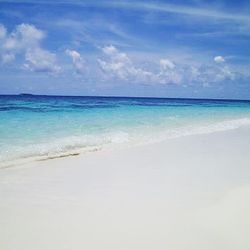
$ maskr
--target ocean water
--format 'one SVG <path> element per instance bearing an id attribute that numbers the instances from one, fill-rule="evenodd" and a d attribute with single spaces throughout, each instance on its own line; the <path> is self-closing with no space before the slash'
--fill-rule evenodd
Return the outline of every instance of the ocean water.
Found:
<path id="1" fill-rule="evenodd" d="M 0 96 L 0 166 L 6 166 L 17 162 L 65 156 L 98 149 L 109 146 L 142 144 L 165 140 L 169 138 L 194 134 L 211 133 L 250 125 L 250 101 L 211 100 L 148 98 L 104 97 L 73 97 L 51 96 L 33 96 L 29 95 L 9 96 Z"/>

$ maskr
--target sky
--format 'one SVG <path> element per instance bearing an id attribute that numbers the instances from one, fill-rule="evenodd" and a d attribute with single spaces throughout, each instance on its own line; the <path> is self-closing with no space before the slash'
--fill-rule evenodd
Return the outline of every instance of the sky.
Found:
<path id="1" fill-rule="evenodd" d="M 142 1 L 136 0 L 132 1 L 60 0 L 8 0 L 0 2 L 0 94 L 12 94 L 27 93 L 53 95 L 102 96 L 141 96 L 164 97 L 246 99 L 250 99 L 250 2 L 246 0 L 202 0 Z"/>

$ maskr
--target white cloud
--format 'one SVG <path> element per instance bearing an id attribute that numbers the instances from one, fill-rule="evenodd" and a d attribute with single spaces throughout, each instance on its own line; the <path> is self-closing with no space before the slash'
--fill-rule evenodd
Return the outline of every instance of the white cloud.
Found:
<path id="1" fill-rule="evenodd" d="M 15 55 L 11 53 L 6 53 L 2 55 L 2 62 L 5 64 L 9 63 L 15 60 Z"/>
<path id="2" fill-rule="evenodd" d="M 160 68 L 159 73 L 157 73 L 158 82 L 162 84 L 181 84 L 183 75 L 183 72 L 181 72 L 181 68 L 179 64 L 178 67 L 170 60 L 165 58 L 166 59 L 160 59 Z"/>
<path id="3" fill-rule="evenodd" d="M 133 83 L 156 84 L 180 84 L 182 80 L 182 77 L 178 71 L 174 63 L 168 59 L 162 59 L 159 61 L 160 67 L 158 65 L 158 70 L 154 70 L 142 67 L 140 63 L 133 62 L 126 53 L 121 52 L 113 46 L 107 46 L 102 49 L 103 53 L 106 55 L 107 59 L 105 60 L 99 59 L 98 61 L 101 68 L 105 74 L 112 78 L 117 78 L 121 80 L 126 81 Z"/>
<path id="4" fill-rule="evenodd" d="M 215 58 L 214 56 L 214 61 L 217 63 L 221 63 L 225 62 L 225 58 L 221 56 L 216 56 Z"/>
<path id="5" fill-rule="evenodd" d="M 230 80 L 234 80 L 236 76 L 236 73 L 231 70 L 228 66 L 225 66 L 221 68 L 220 71 L 220 75 L 222 78 L 222 80 L 228 79 Z"/>
<path id="6" fill-rule="evenodd" d="M 172 54 L 171 59 L 166 57 L 160 58 L 153 58 L 145 56 L 141 59 L 136 60 L 126 53 L 119 50 L 114 46 L 110 45 L 102 48 L 103 57 L 97 59 L 98 65 L 102 72 L 102 76 L 98 75 L 98 71 L 95 67 L 93 73 L 90 77 L 95 78 L 100 78 L 118 80 L 122 82 L 150 84 L 174 84 L 185 85 L 194 83 L 206 86 L 228 80 L 235 80 L 239 75 L 230 67 L 226 63 L 224 56 L 217 56 L 213 58 L 215 63 L 199 65 L 197 58 L 191 59 L 189 61 L 179 60 L 172 61 L 172 57 L 176 59 Z M 18 57 L 23 58 L 23 68 L 36 72 L 58 73 L 62 70 L 57 64 L 56 54 L 42 48 L 41 43 L 46 36 L 44 32 L 33 25 L 27 24 L 23 24 L 17 25 L 14 31 L 8 33 L 5 27 L 0 24 L 0 58 L 4 64 L 13 62 Z M 65 54 L 71 58 L 74 67 L 77 74 L 86 74 L 87 65 L 81 54 L 77 50 L 65 50 Z"/>
<path id="7" fill-rule="evenodd" d="M 65 52 L 67 55 L 71 57 L 72 61 L 77 73 L 80 74 L 86 73 L 85 72 L 86 67 L 85 64 L 84 59 L 81 57 L 80 53 L 74 50 L 69 50 L 68 48 Z"/>
<path id="8" fill-rule="evenodd" d="M 216 66 L 212 65 L 203 65 L 197 68 L 196 69 L 196 76 L 191 80 L 196 83 L 200 83 L 204 86 L 209 86 L 215 83 L 224 82 L 222 81 L 228 80 L 230 81 L 235 80 L 236 76 L 236 73 L 226 65 L 220 65 Z"/>
<path id="9" fill-rule="evenodd" d="M 1 23 L 0 25 L 0 40 L 4 39 L 6 37 L 6 33 L 7 33 L 6 29 Z"/>
<path id="10" fill-rule="evenodd" d="M 175 68 L 175 64 L 171 61 L 168 59 L 161 59 L 160 61 L 160 65 L 163 70 L 171 69 L 171 70 Z"/>
<path id="11" fill-rule="evenodd" d="M 45 37 L 45 32 L 37 28 L 33 25 L 27 24 L 21 24 L 16 26 L 15 30 L 8 34 L 8 33 L 3 25 L 0 26 L 0 36 L 3 40 L 0 50 L 2 61 L 4 63 L 9 63 L 15 60 L 16 55 L 21 55 L 24 59 L 23 68 L 38 72 L 58 73 L 60 71 L 60 67 L 56 63 L 56 55 L 47 50 L 46 50 L 41 47 L 41 42 Z"/>
<path id="12" fill-rule="evenodd" d="M 184 85 L 196 83 L 205 86 L 209 86 L 212 84 L 221 82 L 227 80 L 231 81 L 235 79 L 237 74 L 228 66 L 224 64 L 218 64 L 214 65 L 210 64 L 203 64 L 199 66 L 195 66 L 195 63 L 189 61 L 188 63 L 182 62 L 177 64 L 166 58 L 159 60 L 158 68 L 154 62 L 146 62 L 151 66 L 148 68 L 143 68 L 141 63 L 133 61 L 130 58 L 126 53 L 120 52 L 115 46 L 106 46 L 102 50 L 106 57 L 106 59 L 98 59 L 99 64 L 106 77 L 117 79 L 133 83 L 158 84 L 175 84 Z M 226 62 L 223 57 L 219 56 L 216 60 L 219 62 Z"/>
<path id="13" fill-rule="evenodd" d="M 132 63 L 126 54 L 124 53 L 119 52 L 114 46 L 107 46 L 102 49 L 103 53 L 107 56 L 107 60 L 103 60 L 99 59 L 98 61 L 102 69 L 102 70 L 111 75 L 121 79 L 125 80 L 136 74 L 136 70 L 132 64 Z"/>
<path id="14" fill-rule="evenodd" d="M 27 52 L 25 54 L 25 58 L 26 64 L 25 62 L 24 67 L 32 71 L 38 72 L 42 72 L 59 73 L 61 69 L 60 67 L 56 65 L 56 55 L 52 53 L 38 47 L 33 49 L 27 50 Z"/>
<path id="15" fill-rule="evenodd" d="M 107 46 L 102 49 L 104 53 L 108 56 L 110 56 L 111 60 L 113 61 L 130 62 L 130 60 L 126 54 L 119 51 L 113 46 L 111 45 L 112 46 Z"/>
<path id="16" fill-rule="evenodd" d="M 107 76 L 120 79 L 121 80 L 132 82 L 149 83 L 153 83 L 151 82 L 157 81 L 157 76 L 152 72 L 135 65 L 127 55 L 126 53 L 121 52 L 116 48 L 113 46 L 107 46 L 102 49 L 102 50 L 104 54 L 105 54 L 107 58 L 106 60 L 100 59 L 98 59 L 99 64 L 102 70 Z"/>
<path id="17" fill-rule="evenodd" d="M 28 48 L 35 47 L 39 47 L 40 41 L 45 37 L 45 33 L 34 26 L 29 24 L 19 24 L 21 25 L 17 25 L 15 31 L 11 32 L 8 36 L 3 44 L 3 47 L 7 50 L 12 50 L 16 51 L 25 50 Z"/>

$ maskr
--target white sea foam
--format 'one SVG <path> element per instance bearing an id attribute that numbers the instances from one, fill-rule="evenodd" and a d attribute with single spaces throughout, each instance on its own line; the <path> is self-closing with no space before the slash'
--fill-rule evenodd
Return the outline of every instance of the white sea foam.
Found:
<path id="1" fill-rule="evenodd" d="M 75 155 L 86 152 L 95 151 L 107 145 L 121 144 L 129 142 L 129 134 L 118 130 L 117 132 L 109 133 L 98 134 L 77 136 L 70 136 L 54 140 L 44 143 L 40 143 L 24 146 L 26 147 L 14 146 L 7 150 L 12 152 L 12 154 L 5 154 L 9 157 L 4 157 L 5 155 L 3 153 L 0 159 L 2 163 L 0 166 L 7 166 L 11 164 L 26 162 L 32 160 L 40 160 L 56 158 L 68 156 Z"/>
<path id="2" fill-rule="evenodd" d="M 208 134 L 218 132 L 222 132 L 224 131 L 237 129 L 244 126 L 250 126 L 250 118 L 246 117 L 246 118 L 237 119 L 221 121 L 215 122 L 210 124 L 198 125 L 189 125 L 174 129 L 170 129 L 162 130 L 155 132 L 155 134 L 150 136 L 151 137 L 145 137 L 145 143 L 151 143 L 163 141 L 168 139 L 194 135 Z"/>
<path id="3" fill-rule="evenodd" d="M 221 121 L 216 122 L 204 125 L 188 125 L 173 129 L 162 126 L 153 130 L 148 131 L 147 127 L 139 129 L 135 127 L 133 130 L 108 132 L 98 134 L 75 136 L 70 136 L 49 141 L 45 143 L 39 143 L 30 145 L 23 147 L 13 146 L 9 150 L 13 154 L 2 154 L 1 165 L 4 167 L 12 162 L 26 162 L 33 159 L 40 160 L 79 154 L 84 152 L 95 151 L 107 146 L 122 145 L 130 146 L 128 145 L 148 144 L 163 141 L 172 138 L 202 134 L 206 134 L 223 131 L 236 129 L 243 126 L 250 126 L 250 118 L 246 117 L 245 118 Z"/>
<path id="4" fill-rule="evenodd" d="M 206 134 L 223 131 L 236 129 L 241 127 L 244 126 L 249 126 L 250 124 L 250 118 L 242 118 L 240 119 L 228 120 L 214 123 L 204 126 L 196 127 L 190 126 L 186 128 L 179 134 L 176 136 L 184 136 L 196 134 Z"/>

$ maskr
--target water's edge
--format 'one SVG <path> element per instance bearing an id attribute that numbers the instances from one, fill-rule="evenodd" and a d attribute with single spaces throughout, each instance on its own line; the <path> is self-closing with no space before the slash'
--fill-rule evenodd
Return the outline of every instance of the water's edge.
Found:
<path id="1" fill-rule="evenodd" d="M 17 162 L 26 162 L 32 159 L 39 160 L 45 160 L 76 155 L 108 147 L 143 145 L 189 135 L 211 133 L 228 130 L 250 125 L 250 101 L 194 99 L 141 98 L 119 97 L 73 97 L 51 96 L 0 96 L 0 167 L 10 166 Z"/>

